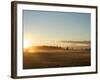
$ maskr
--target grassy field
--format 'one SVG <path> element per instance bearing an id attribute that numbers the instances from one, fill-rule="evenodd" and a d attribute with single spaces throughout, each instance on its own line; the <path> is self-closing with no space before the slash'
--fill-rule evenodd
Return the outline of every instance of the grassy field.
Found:
<path id="1" fill-rule="evenodd" d="M 91 59 L 90 55 L 90 51 L 84 51 L 86 50 L 82 51 L 81 50 L 79 51 L 75 50 L 73 51 L 70 50 L 66 51 L 58 51 L 44 52 L 40 52 L 26 53 L 22 53 L 24 54 L 23 57 L 23 69 L 27 69 L 40 68 L 46 68 L 61 67 L 67 67 L 82 66 L 89 66 L 90 64 L 90 57 Z"/>

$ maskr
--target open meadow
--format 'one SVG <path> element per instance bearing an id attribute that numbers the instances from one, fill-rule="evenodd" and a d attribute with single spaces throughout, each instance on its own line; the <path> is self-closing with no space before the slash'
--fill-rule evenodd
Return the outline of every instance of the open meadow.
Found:
<path id="1" fill-rule="evenodd" d="M 42 68 L 46 68 L 61 67 L 68 67 L 83 66 L 90 66 L 91 62 L 90 63 L 91 59 L 90 61 L 91 57 L 90 56 L 90 51 L 88 50 L 64 50 L 66 51 L 60 50 L 62 51 L 46 51 L 42 52 L 44 51 L 30 52 L 22 53 L 24 54 L 23 57 L 23 68 L 26 69 Z"/>

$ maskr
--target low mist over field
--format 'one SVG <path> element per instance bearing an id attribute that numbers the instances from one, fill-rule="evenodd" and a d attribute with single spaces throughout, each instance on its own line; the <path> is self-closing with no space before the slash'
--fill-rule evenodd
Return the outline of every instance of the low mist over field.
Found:
<path id="1" fill-rule="evenodd" d="M 90 46 L 89 44 L 91 43 L 84 42 L 86 43 L 80 42 L 79 43 L 79 44 L 75 42 L 76 43 L 70 42 L 75 45 L 71 46 L 73 45 L 68 46 L 70 45 L 63 46 L 59 45 L 61 46 L 46 46 L 48 45 L 41 46 L 43 45 L 39 46 L 32 46 L 28 48 L 24 49 L 24 64 L 23 68 L 25 69 L 38 68 L 43 68 L 58 67 L 68 67 L 83 66 L 90 66 Z M 85 45 L 82 45 L 83 44 Z"/>

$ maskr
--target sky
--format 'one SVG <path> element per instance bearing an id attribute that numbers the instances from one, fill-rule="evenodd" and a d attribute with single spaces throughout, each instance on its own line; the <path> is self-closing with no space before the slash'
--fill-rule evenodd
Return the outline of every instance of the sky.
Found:
<path id="1" fill-rule="evenodd" d="M 90 19 L 91 21 L 91 17 L 90 13 L 83 13 L 67 12 L 63 12 L 49 11 L 45 11 L 23 10 L 23 28 L 24 28 L 23 32 L 24 34 L 24 38 L 26 38 L 26 37 L 31 39 L 36 42 L 41 41 L 69 41 L 69 40 L 74 41 L 89 41 L 90 39 L 90 37 L 91 33 L 90 35 L 91 30 L 90 25 L 91 27 Z"/>

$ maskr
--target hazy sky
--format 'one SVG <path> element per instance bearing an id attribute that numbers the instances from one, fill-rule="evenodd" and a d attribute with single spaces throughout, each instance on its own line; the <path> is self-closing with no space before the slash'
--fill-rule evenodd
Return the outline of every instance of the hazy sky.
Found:
<path id="1" fill-rule="evenodd" d="M 90 17 L 91 15 L 88 13 L 81 13 L 65 12 L 61 12 L 45 11 L 36 11 L 24 10 L 23 13 L 23 21 L 24 33 L 24 37 L 28 35 L 31 35 L 33 39 L 38 40 L 53 40 L 57 41 L 68 40 L 80 41 L 81 40 L 90 40 L 90 23 L 91 25 L 90 20 L 91 20 Z"/>

